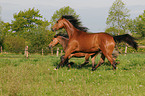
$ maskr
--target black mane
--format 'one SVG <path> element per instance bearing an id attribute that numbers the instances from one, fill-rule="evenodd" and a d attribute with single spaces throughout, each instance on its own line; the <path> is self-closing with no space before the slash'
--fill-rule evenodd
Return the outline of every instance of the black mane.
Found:
<path id="1" fill-rule="evenodd" d="M 74 27 L 82 31 L 87 32 L 88 30 L 88 28 L 86 27 L 82 27 L 82 25 L 81 21 L 77 18 L 71 15 L 63 15 L 62 18 L 64 18 L 68 20 Z"/>
<path id="2" fill-rule="evenodd" d="M 59 33 L 55 35 L 54 34 L 54 38 L 57 38 L 57 36 L 62 36 L 66 38 L 68 38 L 70 37 L 66 34 Z"/>

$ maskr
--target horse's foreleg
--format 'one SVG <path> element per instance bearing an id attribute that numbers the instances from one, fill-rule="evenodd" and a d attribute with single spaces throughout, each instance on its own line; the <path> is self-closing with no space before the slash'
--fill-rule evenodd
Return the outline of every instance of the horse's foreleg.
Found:
<path id="1" fill-rule="evenodd" d="M 94 67 L 95 63 L 95 59 L 98 54 L 100 51 L 98 51 L 98 52 L 92 55 L 91 54 L 92 66 L 92 70 Z"/>
<path id="2" fill-rule="evenodd" d="M 65 57 L 61 58 L 61 61 L 56 68 L 57 69 L 61 66 L 63 66 L 68 63 L 68 58 L 63 58 Z"/>
<path id="3" fill-rule="evenodd" d="M 68 63 L 69 57 L 64 63 L 62 66 L 67 65 L 65 64 L 70 64 Z M 60 58 L 61 62 L 62 61 L 64 60 L 64 56 L 63 54 Z"/>
<path id="4" fill-rule="evenodd" d="M 96 70 L 100 65 L 101 67 L 101 64 L 103 64 L 105 60 L 105 57 L 103 53 L 102 52 L 101 57 L 99 63 L 94 67 L 92 67 L 92 71 Z"/>
<path id="5" fill-rule="evenodd" d="M 68 63 L 69 57 L 72 52 L 73 52 L 72 48 L 68 48 L 65 53 L 65 54 L 61 59 L 61 61 L 56 68 L 57 69 L 61 66 L 63 66 Z"/>
<path id="6" fill-rule="evenodd" d="M 56 68 L 57 70 L 60 66 L 64 67 L 63 66 L 68 63 L 68 58 L 65 58 L 61 59 L 61 61 Z"/>

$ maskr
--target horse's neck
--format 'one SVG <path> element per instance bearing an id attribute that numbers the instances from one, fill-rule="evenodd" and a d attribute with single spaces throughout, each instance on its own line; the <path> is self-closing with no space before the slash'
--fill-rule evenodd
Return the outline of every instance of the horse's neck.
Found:
<path id="1" fill-rule="evenodd" d="M 76 32 L 79 30 L 77 29 L 67 20 L 66 21 L 64 24 L 65 24 L 65 27 L 64 27 L 67 32 L 67 33 L 70 39 L 73 35 L 78 34 Z"/>
<path id="2" fill-rule="evenodd" d="M 58 37 L 59 43 L 62 45 L 64 52 L 66 48 L 69 40 L 68 39 L 61 36 L 60 37 L 59 39 Z"/>

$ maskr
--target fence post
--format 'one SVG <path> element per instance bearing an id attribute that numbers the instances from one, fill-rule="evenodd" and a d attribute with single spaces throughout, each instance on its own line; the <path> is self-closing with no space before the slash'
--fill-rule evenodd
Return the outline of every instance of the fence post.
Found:
<path id="1" fill-rule="evenodd" d="M 61 50 L 61 55 L 62 57 L 63 50 Z"/>
<path id="2" fill-rule="evenodd" d="M 28 46 L 26 46 L 25 49 L 25 53 L 27 60 L 28 58 Z"/>
<path id="3" fill-rule="evenodd" d="M 127 42 L 125 45 L 125 56 L 127 53 Z"/>
<path id="4" fill-rule="evenodd" d="M 43 55 L 43 47 L 42 49 L 42 57 Z"/>
<path id="5" fill-rule="evenodd" d="M 2 53 L 2 45 L 1 47 L 1 55 Z"/>
<path id="6" fill-rule="evenodd" d="M 59 53 L 59 48 L 57 48 L 57 54 L 56 52 L 57 58 Z"/>
<path id="7" fill-rule="evenodd" d="M 51 55 L 53 55 L 53 48 L 51 46 Z"/>

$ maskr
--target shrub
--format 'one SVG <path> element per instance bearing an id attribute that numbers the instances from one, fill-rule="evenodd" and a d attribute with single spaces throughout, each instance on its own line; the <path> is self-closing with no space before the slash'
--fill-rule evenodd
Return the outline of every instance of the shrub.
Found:
<path id="1" fill-rule="evenodd" d="M 3 43 L 5 51 L 10 52 L 19 53 L 24 51 L 25 45 L 25 39 L 21 37 L 17 36 L 6 36 L 4 40 L 4 43 Z"/>

